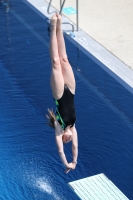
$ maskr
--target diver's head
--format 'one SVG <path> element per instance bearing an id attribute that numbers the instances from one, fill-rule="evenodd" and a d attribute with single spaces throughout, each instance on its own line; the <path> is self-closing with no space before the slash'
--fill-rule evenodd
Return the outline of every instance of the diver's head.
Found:
<path id="1" fill-rule="evenodd" d="M 64 131 L 64 133 L 62 137 L 63 142 L 66 143 L 70 142 L 72 139 L 72 133 L 70 129 L 68 128 L 67 127 Z"/>

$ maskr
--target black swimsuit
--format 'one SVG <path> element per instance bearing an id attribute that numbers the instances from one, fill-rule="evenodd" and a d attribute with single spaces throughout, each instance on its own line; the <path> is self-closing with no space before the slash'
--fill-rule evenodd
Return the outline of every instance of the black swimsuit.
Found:
<path id="1" fill-rule="evenodd" d="M 57 120 L 60 124 L 61 125 L 63 130 L 68 126 L 70 125 L 72 127 L 74 124 L 76 120 L 76 115 L 74 103 L 74 95 L 70 92 L 69 88 L 65 85 L 64 86 L 64 92 L 61 98 L 57 100 L 55 100 L 56 106 L 56 110 L 55 115 Z"/>

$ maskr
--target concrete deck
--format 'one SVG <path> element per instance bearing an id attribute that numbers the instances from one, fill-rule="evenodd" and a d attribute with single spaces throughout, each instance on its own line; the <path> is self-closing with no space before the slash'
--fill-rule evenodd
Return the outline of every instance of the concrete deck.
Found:
<path id="1" fill-rule="evenodd" d="M 85 0 L 81 1 L 79 0 L 79 27 L 95 40 L 113 54 L 119 59 L 131 68 L 133 69 L 133 29 L 133 1 L 129 0 L 106 0 L 108 1 L 100 0 L 95 0 L 91 1 Z M 72 7 L 76 9 L 76 0 L 66 0 L 64 7 Z M 58 0 L 53 0 L 52 3 L 53 7 L 55 7 L 58 11 L 60 8 L 60 1 Z M 63 13 L 63 15 L 66 15 L 72 22 L 76 23 L 76 19 L 75 14 L 73 14 L 67 15 Z M 49 2 L 49 0 L 46 1 Z"/>

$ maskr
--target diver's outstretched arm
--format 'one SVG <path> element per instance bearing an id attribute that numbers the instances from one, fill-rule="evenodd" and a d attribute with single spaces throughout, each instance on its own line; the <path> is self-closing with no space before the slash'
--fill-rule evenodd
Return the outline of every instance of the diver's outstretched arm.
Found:
<path id="1" fill-rule="evenodd" d="M 72 135 L 72 149 L 73 161 L 71 161 L 75 164 L 75 168 L 76 167 L 78 155 L 78 139 L 77 132 L 75 127 L 74 125 L 71 129 L 73 137 Z"/>
<path id="2" fill-rule="evenodd" d="M 73 164 L 72 163 L 68 163 L 64 152 L 63 143 L 62 139 L 63 131 L 62 129 L 56 120 L 55 120 L 54 124 L 55 128 L 55 138 L 57 146 L 58 151 L 62 162 L 67 169 L 74 169 Z"/>
<path id="3" fill-rule="evenodd" d="M 61 127 L 55 119 L 54 125 L 55 127 L 55 138 L 57 146 L 57 147 L 61 160 L 65 167 L 68 167 L 68 163 L 66 157 L 64 153 L 63 143 L 62 139 L 63 133 L 63 131 Z"/>

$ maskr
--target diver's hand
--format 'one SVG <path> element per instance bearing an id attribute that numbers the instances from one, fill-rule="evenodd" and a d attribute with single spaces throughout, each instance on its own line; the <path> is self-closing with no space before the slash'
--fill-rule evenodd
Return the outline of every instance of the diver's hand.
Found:
<path id="1" fill-rule="evenodd" d="M 73 166 L 73 169 L 75 169 L 77 164 L 76 162 L 72 162 Z"/>
<path id="2" fill-rule="evenodd" d="M 67 167 L 65 171 L 65 173 L 66 173 L 70 172 L 71 168 L 73 171 L 75 168 L 75 163 L 68 163 Z"/>

